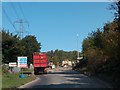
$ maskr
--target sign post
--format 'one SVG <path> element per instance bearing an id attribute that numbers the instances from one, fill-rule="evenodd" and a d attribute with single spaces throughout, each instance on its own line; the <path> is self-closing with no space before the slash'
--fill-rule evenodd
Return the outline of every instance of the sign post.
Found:
<path id="1" fill-rule="evenodd" d="M 24 76 L 23 73 L 22 67 L 23 68 L 27 68 L 27 57 L 25 56 L 22 56 L 18 57 L 18 67 L 20 67 L 22 72 L 22 75 L 20 76 Z"/>

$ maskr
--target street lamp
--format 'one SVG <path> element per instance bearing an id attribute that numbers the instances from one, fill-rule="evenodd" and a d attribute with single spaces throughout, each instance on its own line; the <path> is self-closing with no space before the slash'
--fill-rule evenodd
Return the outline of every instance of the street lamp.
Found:
<path id="1" fill-rule="evenodd" d="M 78 49 L 77 57 L 78 61 L 80 59 L 79 54 L 79 42 L 78 44 L 79 40 L 78 39 L 79 35 L 77 33 L 77 51 Z"/>

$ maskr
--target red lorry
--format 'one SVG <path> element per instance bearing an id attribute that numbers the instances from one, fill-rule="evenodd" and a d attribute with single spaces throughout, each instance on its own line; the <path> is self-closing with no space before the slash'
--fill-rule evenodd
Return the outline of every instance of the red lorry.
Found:
<path id="1" fill-rule="evenodd" d="M 47 73 L 48 63 L 47 57 L 46 53 L 43 53 L 35 52 L 34 51 L 33 56 L 34 70 L 34 74 L 36 75 L 42 73 Z"/>

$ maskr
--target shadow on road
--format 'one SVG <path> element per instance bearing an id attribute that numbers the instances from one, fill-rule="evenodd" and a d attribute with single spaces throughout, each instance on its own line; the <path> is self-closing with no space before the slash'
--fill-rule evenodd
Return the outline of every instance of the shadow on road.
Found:
<path id="1" fill-rule="evenodd" d="M 65 81 L 60 83 L 57 83 L 53 84 L 55 83 L 49 84 L 45 84 L 44 82 L 43 86 L 41 83 L 41 85 L 37 85 L 30 87 L 33 88 L 105 88 L 107 87 L 103 84 L 100 84 L 100 83 L 94 80 L 93 80 L 86 76 L 82 74 L 77 74 L 79 73 L 75 74 L 63 74 L 63 73 L 59 75 L 64 78 L 65 78 Z"/>
<path id="2" fill-rule="evenodd" d="M 63 70 L 61 71 L 49 72 L 46 74 L 36 76 L 40 79 L 32 85 L 32 84 L 27 87 L 29 88 L 30 86 L 30 89 L 35 88 L 35 89 L 38 88 L 36 89 L 43 88 L 45 89 L 48 88 L 46 89 L 51 88 L 55 88 L 53 89 L 58 88 L 81 88 L 79 89 L 84 88 L 84 89 L 87 88 L 109 88 L 105 85 L 103 84 L 105 83 L 98 82 L 100 81 L 94 79 L 93 81 L 93 79 L 89 77 L 84 75 L 85 74 L 80 74 L 79 72 L 72 70 Z"/>
<path id="3" fill-rule="evenodd" d="M 49 72 L 46 74 L 80 74 L 76 72 L 77 73 L 73 72 L 75 73 L 67 72 Z"/>
<path id="4" fill-rule="evenodd" d="M 80 88 L 80 84 L 82 89 L 82 87 L 87 87 L 88 85 L 88 83 L 75 84 L 66 84 L 62 83 L 64 84 L 55 84 L 43 85 L 37 85 L 30 88 Z"/>
<path id="5" fill-rule="evenodd" d="M 47 72 L 47 74 L 81 74 L 79 72 L 71 70 L 62 70 L 64 71 L 59 71 L 51 72 Z"/>

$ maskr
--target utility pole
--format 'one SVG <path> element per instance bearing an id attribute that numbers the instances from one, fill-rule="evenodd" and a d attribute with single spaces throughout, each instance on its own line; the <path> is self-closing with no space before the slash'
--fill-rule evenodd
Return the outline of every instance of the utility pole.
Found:
<path id="1" fill-rule="evenodd" d="M 14 22 L 19 24 L 19 28 L 18 33 L 21 39 L 23 38 L 23 34 L 25 33 L 24 27 L 24 23 L 28 23 L 27 22 L 22 20 L 22 19 L 19 20 Z"/>
<path id="2" fill-rule="evenodd" d="M 77 60 L 81 59 L 80 58 L 79 55 L 79 40 L 78 39 L 79 35 L 77 33 L 77 52 L 78 50 L 77 56 Z"/>

